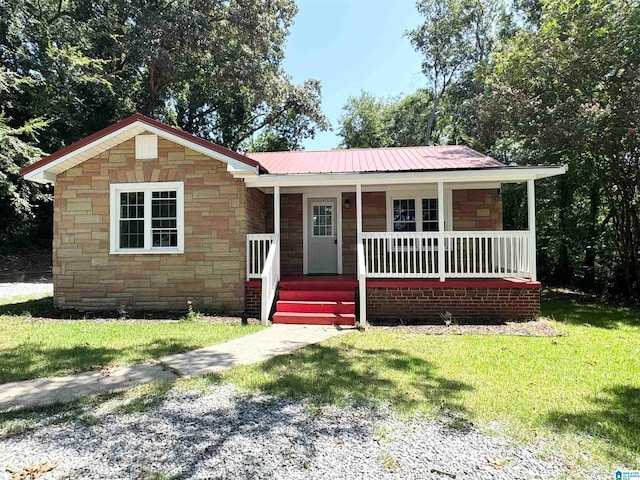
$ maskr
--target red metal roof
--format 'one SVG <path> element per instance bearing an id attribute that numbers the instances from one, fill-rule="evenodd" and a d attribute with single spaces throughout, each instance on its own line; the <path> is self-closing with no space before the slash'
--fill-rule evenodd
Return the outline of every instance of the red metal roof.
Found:
<path id="1" fill-rule="evenodd" d="M 398 147 L 363 149 L 348 149 L 324 151 L 300 151 L 251 153 L 247 155 L 256 160 L 271 174 L 304 174 L 409 171 L 441 170 L 504 167 L 502 163 L 465 146 L 420 146 L 416 147 Z"/>
<path id="2" fill-rule="evenodd" d="M 253 167 L 260 167 L 257 162 L 246 156 L 196 136 L 190 134 L 138 113 L 136 113 L 97 132 L 74 143 L 42 159 L 35 163 L 25 167 L 20 170 L 20 174 L 24 175 L 56 160 L 112 133 L 137 121 L 154 127 L 182 138 L 188 141 L 217 152 Z"/>

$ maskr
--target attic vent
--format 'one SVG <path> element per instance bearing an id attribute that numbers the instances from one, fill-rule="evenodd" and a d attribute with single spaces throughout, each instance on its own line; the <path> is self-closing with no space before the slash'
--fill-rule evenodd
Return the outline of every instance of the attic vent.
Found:
<path id="1" fill-rule="evenodd" d="M 146 134 L 144 135 L 137 135 L 135 138 L 135 159 L 152 159 L 158 157 L 158 139 L 157 135 Z"/>

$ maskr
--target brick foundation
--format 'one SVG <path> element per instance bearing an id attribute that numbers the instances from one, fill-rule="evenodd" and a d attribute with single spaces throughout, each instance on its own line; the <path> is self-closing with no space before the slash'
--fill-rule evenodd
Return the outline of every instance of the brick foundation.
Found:
<path id="1" fill-rule="evenodd" d="M 451 313 L 453 322 L 476 323 L 510 320 L 528 320 L 537 317 L 540 312 L 540 285 L 534 282 L 514 287 L 451 286 L 446 284 L 442 286 L 400 286 L 396 287 L 382 286 L 367 286 L 367 315 L 369 319 L 406 319 L 431 321 L 439 323 L 444 322 L 440 314 Z"/>
<path id="2" fill-rule="evenodd" d="M 261 280 L 251 280 L 245 283 L 245 310 L 244 315 L 251 318 L 260 318 L 261 310 Z"/>

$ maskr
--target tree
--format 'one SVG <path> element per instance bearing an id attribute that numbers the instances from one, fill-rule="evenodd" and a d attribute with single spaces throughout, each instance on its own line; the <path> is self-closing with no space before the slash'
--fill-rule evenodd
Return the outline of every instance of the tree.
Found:
<path id="1" fill-rule="evenodd" d="M 543 1 L 539 25 L 522 29 L 495 58 L 495 65 L 481 102 L 478 126 L 478 140 L 495 154 L 520 164 L 569 163 L 569 172 L 558 180 L 556 203 L 542 213 L 541 243 L 550 249 L 550 273 L 564 283 L 572 281 L 588 287 L 615 285 L 614 292 L 640 297 L 640 233 L 640 185 L 636 127 L 640 121 L 640 46 L 637 41 L 640 31 L 640 5 L 634 2 L 587 0 L 577 2 L 565 0 Z"/>
<path id="2" fill-rule="evenodd" d="M 342 109 L 343 112 L 339 120 L 340 126 L 339 134 L 342 138 L 341 147 L 348 148 L 372 148 L 389 146 L 391 142 L 389 135 L 389 115 L 390 101 L 377 98 L 370 93 L 362 91 L 359 97 L 350 97 Z"/>
<path id="3" fill-rule="evenodd" d="M 296 85 L 282 68 L 285 42 L 297 10 L 294 0 L 192 0 L 186 1 L 158 0 L 5 0 L 0 3 L 0 65 L 10 76 L 24 79 L 20 88 L 3 92 L 4 125 L 14 138 L 28 139 L 44 151 L 53 152 L 138 111 L 202 137 L 233 149 L 246 150 L 254 137 L 278 138 L 281 146 L 299 148 L 303 140 L 330 126 L 320 109 L 322 87 L 315 79 Z M 34 118 L 44 119 L 48 123 L 34 138 Z"/>
<path id="4" fill-rule="evenodd" d="M 508 16 L 503 2 L 499 0 L 418 0 L 417 5 L 418 12 L 424 17 L 426 23 L 405 33 L 416 50 L 423 55 L 422 70 L 427 78 L 428 87 L 433 97 L 433 102 L 427 124 L 424 139 L 426 145 L 433 144 L 432 132 L 440 104 L 452 85 L 479 65 L 486 63 L 505 20 Z"/>
<path id="5" fill-rule="evenodd" d="M 11 249 L 22 243 L 29 243 L 29 235 L 35 226 L 34 214 L 42 203 L 50 200 L 50 196 L 44 187 L 23 180 L 19 175 L 19 170 L 41 156 L 43 152 L 34 145 L 36 133 L 46 126 L 46 122 L 39 119 L 33 119 L 18 128 L 9 127 L 9 118 L 0 110 L 0 216 L 3 220 L 0 224 L 0 249 Z M 12 76 L 4 69 L 0 67 L 0 98 L 2 106 L 6 104 L 6 95 L 10 90 L 20 88 L 21 80 Z"/>
<path id="6" fill-rule="evenodd" d="M 340 119 L 340 127 L 339 134 L 342 138 L 341 146 L 345 148 L 367 148 L 397 146 L 416 146 L 424 144 L 424 134 L 429 118 L 431 108 L 433 104 L 433 97 L 428 90 L 421 89 L 409 95 L 388 99 L 377 98 L 370 93 L 363 91 L 359 97 L 351 97 L 343 108 L 343 113 Z M 436 143 L 444 144 L 455 143 L 458 137 L 451 119 L 451 105 L 446 98 L 443 102 L 442 114 L 439 121 L 434 124 L 432 137 Z"/>

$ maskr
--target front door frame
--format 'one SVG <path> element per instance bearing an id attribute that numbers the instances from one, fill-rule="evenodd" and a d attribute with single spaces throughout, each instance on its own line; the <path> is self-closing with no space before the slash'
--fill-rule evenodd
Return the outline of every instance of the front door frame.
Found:
<path id="1" fill-rule="evenodd" d="M 336 200 L 336 215 L 337 245 L 337 274 L 341 275 L 343 271 L 342 258 L 342 205 L 342 191 L 337 192 L 319 193 L 314 193 L 306 192 L 302 194 L 303 210 L 303 275 L 309 275 L 308 261 L 309 257 L 308 253 L 309 241 L 309 201 L 316 199 L 326 199 L 328 198 Z"/>

